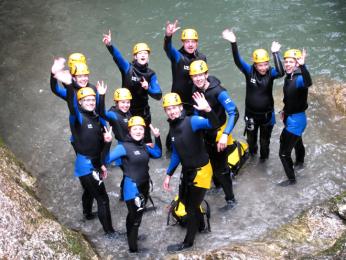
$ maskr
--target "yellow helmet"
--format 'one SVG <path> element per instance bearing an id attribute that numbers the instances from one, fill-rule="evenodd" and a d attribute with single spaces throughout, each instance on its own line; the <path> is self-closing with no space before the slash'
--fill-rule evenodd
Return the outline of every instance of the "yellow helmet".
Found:
<path id="1" fill-rule="evenodd" d="M 86 64 L 86 59 L 85 55 L 84 55 L 81 53 L 73 53 L 69 56 L 68 61 L 68 66 L 70 69 L 71 70 L 75 63 L 82 63 Z"/>
<path id="2" fill-rule="evenodd" d="M 185 29 L 182 31 L 181 38 L 182 41 L 187 40 L 198 40 L 198 34 L 196 30 L 192 29 Z"/>
<path id="3" fill-rule="evenodd" d="M 73 67 L 71 68 L 70 72 L 73 76 L 84 75 L 89 75 L 90 72 L 89 71 L 88 66 L 84 63 L 75 63 Z"/>
<path id="4" fill-rule="evenodd" d="M 166 94 L 163 98 L 163 108 L 170 106 L 179 105 L 183 104 L 182 103 L 180 97 L 177 93 L 170 93 Z"/>
<path id="5" fill-rule="evenodd" d="M 205 61 L 201 60 L 195 60 L 197 61 L 193 61 L 190 65 L 189 74 L 191 76 L 207 72 L 208 71 L 208 67 Z"/>
<path id="6" fill-rule="evenodd" d="M 284 54 L 284 58 L 295 58 L 293 59 L 301 58 L 302 56 L 302 52 L 298 49 L 291 49 L 287 50 Z"/>
<path id="7" fill-rule="evenodd" d="M 133 50 L 133 55 L 134 55 L 141 51 L 148 51 L 149 54 L 151 51 L 149 47 L 146 43 L 138 43 L 134 45 Z"/>
<path id="8" fill-rule="evenodd" d="M 131 92 L 126 88 L 119 88 L 115 90 L 113 97 L 114 101 L 129 100 L 133 99 L 132 98 Z"/>
<path id="9" fill-rule="evenodd" d="M 253 61 L 254 63 L 267 62 L 270 60 L 268 52 L 264 49 L 256 49 L 253 53 Z"/>
<path id="10" fill-rule="evenodd" d="M 130 127 L 140 125 L 145 127 L 146 126 L 145 122 L 143 118 L 139 116 L 134 116 L 130 118 L 128 122 L 128 127 Z"/>
<path id="11" fill-rule="evenodd" d="M 77 93 L 77 99 L 78 101 L 84 98 L 84 97 L 91 96 L 96 96 L 96 94 L 94 90 L 92 88 L 88 87 L 82 87 L 84 88 L 80 88 Z"/>

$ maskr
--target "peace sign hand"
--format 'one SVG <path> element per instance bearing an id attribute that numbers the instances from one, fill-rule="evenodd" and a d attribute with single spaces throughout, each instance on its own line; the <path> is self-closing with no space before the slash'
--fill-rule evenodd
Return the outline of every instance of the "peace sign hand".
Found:
<path id="1" fill-rule="evenodd" d="M 305 63 L 305 59 L 307 55 L 306 51 L 303 47 L 302 54 L 303 55 L 299 58 L 297 58 L 297 61 L 299 65 L 304 65 Z"/>
<path id="2" fill-rule="evenodd" d="M 110 126 L 109 131 L 105 125 L 104 128 L 105 132 L 103 133 L 104 141 L 104 142 L 108 142 L 108 143 L 112 141 L 112 126 Z"/>
<path id="3" fill-rule="evenodd" d="M 111 44 L 111 31 L 109 30 L 108 34 L 103 34 L 103 40 L 102 40 L 105 45 L 110 46 Z"/>

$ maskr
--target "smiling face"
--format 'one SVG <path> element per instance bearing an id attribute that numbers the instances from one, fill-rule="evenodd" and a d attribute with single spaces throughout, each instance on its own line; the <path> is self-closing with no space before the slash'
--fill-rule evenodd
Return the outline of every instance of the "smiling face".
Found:
<path id="1" fill-rule="evenodd" d="M 129 132 L 130 136 L 136 141 L 140 141 L 144 138 L 144 134 L 145 130 L 143 126 L 141 125 L 135 125 L 131 127 L 130 126 Z"/>
<path id="2" fill-rule="evenodd" d="M 288 57 L 284 59 L 284 65 L 286 73 L 289 74 L 293 73 L 297 67 L 297 63 L 296 59 Z"/>
<path id="3" fill-rule="evenodd" d="M 269 62 L 260 62 L 258 63 L 254 63 L 254 66 L 257 71 L 258 71 L 260 75 L 265 75 L 269 69 Z"/>
<path id="4" fill-rule="evenodd" d="M 92 96 L 87 96 L 83 98 L 80 100 L 79 101 L 80 106 L 85 110 L 90 112 L 95 110 L 96 104 L 96 100 L 95 96 L 90 95 Z"/>
<path id="5" fill-rule="evenodd" d="M 196 51 L 198 46 L 198 42 L 197 40 L 193 40 L 189 39 L 190 40 L 184 40 L 182 41 L 184 50 L 188 53 L 191 54 L 192 54 Z"/>
<path id="6" fill-rule="evenodd" d="M 78 86 L 81 87 L 86 87 L 89 81 L 89 75 L 85 74 L 83 75 L 78 75 L 74 76 L 74 79 Z"/>
<path id="7" fill-rule="evenodd" d="M 141 51 L 139 52 L 134 55 L 134 59 L 137 60 L 138 63 L 142 65 L 144 65 L 148 63 L 149 61 L 149 52 L 147 51 Z"/>
<path id="8" fill-rule="evenodd" d="M 120 100 L 116 102 L 116 107 L 121 111 L 124 113 L 127 113 L 130 107 L 130 100 Z"/>
<path id="9" fill-rule="evenodd" d="M 180 117 L 183 109 L 183 106 L 181 105 L 171 105 L 173 106 L 168 106 L 164 108 L 165 112 L 167 116 L 170 120 L 173 120 Z"/>
<path id="10" fill-rule="evenodd" d="M 201 74 L 192 75 L 191 78 L 195 86 L 199 88 L 200 89 L 204 90 L 209 84 L 208 80 L 207 82 L 208 77 L 208 73 L 199 73 Z"/>

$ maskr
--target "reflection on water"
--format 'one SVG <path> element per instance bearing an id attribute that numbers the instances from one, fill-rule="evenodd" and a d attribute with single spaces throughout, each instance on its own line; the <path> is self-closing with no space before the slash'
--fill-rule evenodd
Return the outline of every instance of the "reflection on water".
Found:
<path id="1" fill-rule="evenodd" d="M 200 35 L 199 48 L 207 55 L 210 73 L 219 77 L 243 114 L 244 109 L 245 80 L 233 63 L 229 46 L 220 36 L 222 30 L 227 27 L 233 27 L 237 33 L 239 49 L 245 60 L 249 61 L 254 48 L 263 47 L 269 49 L 272 40 L 280 41 L 283 50 L 294 47 L 307 49 L 309 55 L 307 62 L 313 78 L 322 76 L 335 80 L 345 81 L 344 73 L 346 56 L 345 47 L 345 4 L 341 1 L 274 1 L 217 1 L 213 3 L 209 1 L 127 1 L 61 1 L 36 1 L 30 4 L 24 1 L 1 1 L 0 34 L 2 38 L 0 72 L 1 97 L 0 132 L 7 144 L 26 164 L 38 178 L 40 198 L 61 222 L 86 234 L 104 259 L 107 255 L 128 258 L 126 238 L 123 234 L 117 240 L 106 240 L 98 220 L 83 222 L 81 211 L 81 190 L 79 181 L 72 176 L 74 154 L 68 142 L 69 133 L 66 104 L 52 95 L 49 88 L 49 71 L 53 57 L 79 51 L 86 54 L 90 65 L 92 83 L 101 78 L 106 81 L 111 92 L 120 85 L 121 76 L 101 41 L 102 33 L 111 28 L 114 41 L 127 59 L 131 59 L 130 53 L 134 42 L 146 41 L 153 50 L 150 65 L 156 72 L 164 92 L 169 91 L 171 78 L 170 65 L 162 49 L 164 25 L 167 19 L 179 18 L 182 27 L 195 27 Z M 317 103 L 310 102 L 308 113 L 308 127 L 304 135 L 307 155 L 305 168 L 298 172 L 297 186 L 285 188 L 278 187 L 276 183 L 285 178 L 278 156 L 279 138 L 282 126 L 278 119 L 272 138 L 270 160 L 264 164 L 259 163 L 258 158 L 251 159 L 234 182 L 235 195 L 239 203 L 235 209 L 225 214 L 219 214 L 217 209 L 224 204 L 223 194 L 208 194 L 207 199 L 212 205 L 212 233 L 197 236 L 195 248 L 199 250 L 214 248 L 234 242 L 249 240 L 263 235 L 265 231 L 277 227 L 299 213 L 302 209 L 332 196 L 345 189 L 345 119 L 330 118 L 328 111 Z M 166 227 L 166 207 L 175 195 L 163 192 L 162 185 L 168 160 L 164 159 L 151 162 L 151 174 L 154 184 L 153 198 L 158 209 L 145 214 L 139 233 L 148 233 L 148 238 L 140 244 L 150 249 L 153 257 L 165 256 L 167 244 L 180 242 L 186 231 L 178 227 Z M 106 184 L 111 200 L 111 207 L 114 226 L 119 232 L 125 232 L 126 206 L 118 200 L 120 173 L 118 168 L 112 168 Z M 160 129 L 164 137 L 167 132 L 167 124 L 159 102 L 151 101 L 154 122 Z M 282 106 L 280 100 L 282 80 L 275 85 L 276 106 L 278 111 Z M 244 124 L 240 119 L 233 135 L 242 139 Z M 176 47 L 180 45 L 178 34 L 173 39 Z M 178 171 L 171 182 L 178 185 Z M 111 93 L 106 104 L 111 105 Z"/>

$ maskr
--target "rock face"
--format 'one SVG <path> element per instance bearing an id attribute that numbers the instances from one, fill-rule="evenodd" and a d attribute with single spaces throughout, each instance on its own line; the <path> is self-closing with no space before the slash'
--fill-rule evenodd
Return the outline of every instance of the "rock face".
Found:
<path id="1" fill-rule="evenodd" d="M 343 219 L 338 216 L 339 211 L 346 206 L 345 202 L 346 192 L 338 198 L 319 206 L 314 207 L 304 212 L 297 218 L 259 240 L 241 244 L 234 244 L 227 247 L 203 253 L 189 253 L 172 256 L 169 259 L 259 259 L 257 260 L 270 259 L 345 259 L 346 255 L 346 226 Z"/>
<path id="2" fill-rule="evenodd" d="M 0 142 L 0 206 L 1 210 L 0 219 L 0 259 L 98 259 L 98 257 L 88 243 L 81 234 L 70 230 L 58 223 L 50 213 L 37 199 L 35 195 L 35 179 L 28 174 L 21 165 L 15 159 L 13 155 Z"/>
<path id="3" fill-rule="evenodd" d="M 338 82 L 323 78 L 314 78 L 314 84 L 309 90 L 309 94 L 314 98 L 318 100 L 319 104 L 327 106 L 328 110 L 333 113 L 340 113 L 346 116 L 346 84 Z"/>

